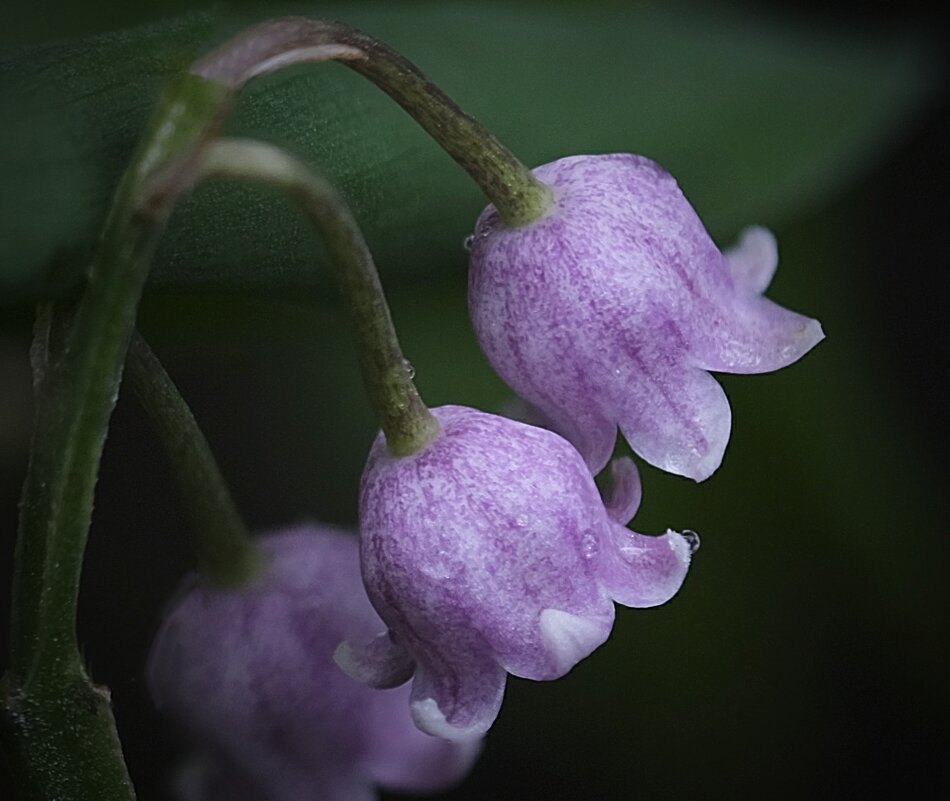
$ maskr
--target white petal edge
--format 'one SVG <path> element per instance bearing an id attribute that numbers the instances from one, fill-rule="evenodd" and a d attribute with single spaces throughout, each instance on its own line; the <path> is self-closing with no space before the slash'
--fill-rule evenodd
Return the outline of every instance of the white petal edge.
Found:
<path id="1" fill-rule="evenodd" d="M 449 723 L 434 698 L 425 698 L 414 701 L 410 704 L 411 715 L 416 726 L 425 733 L 437 737 L 454 742 L 465 742 L 484 735 L 488 727 L 481 723 L 468 726 L 459 726 Z"/>
<path id="2" fill-rule="evenodd" d="M 379 689 L 386 689 L 400 686 L 411 678 L 415 670 L 415 661 L 406 648 L 394 643 L 388 632 L 379 635 L 368 643 L 356 644 L 344 640 L 334 651 L 333 660 L 342 671 L 358 682 Z"/>
<path id="3" fill-rule="evenodd" d="M 564 675 L 580 661 L 589 655 L 606 640 L 610 632 L 610 626 L 605 627 L 603 621 L 582 617 L 554 608 L 547 608 L 542 611 L 540 618 L 541 637 L 553 671 L 551 678 L 556 678 Z"/>

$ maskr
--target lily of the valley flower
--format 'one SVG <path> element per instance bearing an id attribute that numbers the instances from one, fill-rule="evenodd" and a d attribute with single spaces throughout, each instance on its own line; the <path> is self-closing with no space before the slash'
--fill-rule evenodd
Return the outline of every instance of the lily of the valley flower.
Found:
<path id="1" fill-rule="evenodd" d="M 562 676 L 607 639 L 614 620 L 614 603 L 647 608 L 668 601 L 685 578 L 695 540 L 671 531 L 660 537 L 643 536 L 624 527 L 639 504 L 640 485 L 634 464 L 627 459 L 616 464 L 612 496 L 606 507 L 580 454 L 564 439 L 552 432 L 464 407 L 446 406 L 433 410 L 442 430 L 434 441 L 411 457 L 392 457 L 381 437 L 375 442 L 363 475 L 360 499 L 361 555 L 364 581 L 371 600 L 390 631 L 368 642 L 352 638 L 337 651 L 337 662 L 351 675 L 374 686 L 392 686 L 412 677 L 411 708 L 417 726 L 431 734 L 459 740 L 485 733 L 498 714 L 507 674 L 543 681 Z"/>
<path id="2" fill-rule="evenodd" d="M 408 715 L 408 687 L 377 692 L 344 675 L 332 660 L 333 651 L 344 638 L 369 638 L 385 628 L 371 607 L 360 580 L 357 538 L 325 527 L 303 527 L 262 538 L 261 547 L 270 560 L 263 576 L 252 586 L 235 589 L 214 589 L 195 584 L 177 600 L 161 627 L 149 661 L 148 682 L 156 703 L 186 727 L 203 753 L 179 785 L 186 801 L 314 801 L 372 801 L 377 785 L 396 790 L 423 791 L 438 790 L 464 777 L 477 754 L 480 742 L 452 743 L 420 733 Z"/>
<path id="3" fill-rule="evenodd" d="M 648 158 L 626 154 L 567 157 L 536 169 L 533 174 L 554 189 L 554 205 L 545 217 L 523 227 L 506 228 L 491 205 L 481 215 L 471 242 L 470 312 L 477 335 L 492 365 L 514 390 L 535 406 L 581 451 L 592 471 L 599 472 L 611 455 L 618 425 L 635 452 L 660 469 L 702 481 L 719 466 L 730 434 L 731 410 L 723 390 L 707 371 L 763 374 L 795 362 L 824 337 L 819 322 L 787 310 L 762 297 L 778 264 L 775 240 L 765 228 L 747 228 L 735 249 L 721 254 L 672 177 Z"/>

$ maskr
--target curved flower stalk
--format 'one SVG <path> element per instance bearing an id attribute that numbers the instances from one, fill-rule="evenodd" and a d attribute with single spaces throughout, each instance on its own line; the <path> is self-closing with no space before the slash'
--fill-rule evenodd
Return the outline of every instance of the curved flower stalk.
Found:
<path id="1" fill-rule="evenodd" d="M 236 94 L 252 79 L 295 64 L 313 62 L 338 61 L 370 80 L 406 110 L 417 122 L 475 181 L 494 205 L 507 225 L 518 226 L 533 221 L 547 211 L 551 203 L 551 190 L 532 175 L 531 171 L 489 132 L 432 83 L 415 65 L 377 39 L 342 22 L 291 16 L 274 19 L 252 26 L 204 56 L 192 66 L 192 73 L 227 88 Z"/>
<path id="2" fill-rule="evenodd" d="M 148 685 L 159 707 L 182 723 L 202 750 L 201 764 L 180 787 L 182 797 L 196 801 L 222 801 L 235 798 L 251 801 L 367 801 L 375 797 L 373 784 L 396 790 L 435 791 L 463 778 L 480 750 L 480 742 L 454 743 L 424 735 L 415 728 L 407 710 L 409 688 L 374 691 L 344 675 L 332 661 L 332 652 L 343 638 L 365 639 L 385 629 L 370 605 L 360 581 L 357 538 L 328 527 L 302 526 L 260 539 L 260 546 L 270 563 L 257 583 L 239 589 L 216 588 L 195 582 L 178 598 L 162 625 L 152 649 L 148 670 Z"/>
<path id="3" fill-rule="evenodd" d="M 552 432 L 464 407 L 446 406 L 432 410 L 442 426 L 437 439 L 410 457 L 392 457 L 379 437 L 370 454 L 362 480 L 360 500 L 361 551 L 364 582 L 373 604 L 390 630 L 370 641 L 352 637 L 337 650 L 336 660 L 350 675 L 374 686 L 395 686 L 412 677 L 411 708 L 417 726 L 430 734 L 460 740 L 485 733 L 499 712 L 507 673 L 537 681 L 559 678 L 606 640 L 612 628 L 615 601 L 626 606 L 649 607 L 664 603 L 681 587 L 697 539 L 670 531 L 659 537 L 643 536 L 624 527 L 639 506 L 640 482 L 631 460 L 617 463 L 612 497 L 606 507 L 582 458 L 568 442 Z"/>
<path id="4" fill-rule="evenodd" d="M 706 372 L 759 373 L 773 371 L 796 361 L 824 337 L 819 322 L 784 309 L 762 296 L 777 267 L 777 244 L 767 229 L 747 228 L 734 249 L 721 254 L 672 177 L 650 159 L 630 154 L 569 157 L 537 168 L 533 174 L 554 189 L 554 206 L 544 218 L 517 229 L 505 226 L 491 205 L 480 215 L 472 241 L 469 305 L 476 334 L 491 364 L 514 390 L 536 407 L 579 449 L 595 474 L 605 465 L 613 450 L 618 425 L 634 451 L 655 467 L 700 481 L 711 475 L 720 464 L 730 433 L 731 411 L 722 387 Z"/>

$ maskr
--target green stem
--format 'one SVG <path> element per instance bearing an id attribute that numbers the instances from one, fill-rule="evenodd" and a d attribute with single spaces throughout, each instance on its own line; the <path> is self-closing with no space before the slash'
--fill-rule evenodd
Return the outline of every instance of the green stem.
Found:
<path id="1" fill-rule="evenodd" d="M 239 513 L 206 439 L 186 402 L 156 356 L 139 333 L 134 332 L 127 355 L 125 381 L 130 384 L 152 425 L 172 466 L 193 523 L 193 545 L 200 575 L 212 583 L 221 586 L 242 586 L 257 577 L 262 567 L 262 560 Z"/>
<path id="2" fill-rule="evenodd" d="M 4 680 L 2 730 L 27 792 L 35 797 L 76 801 L 91 799 L 132 799 L 134 792 L 124 764 L 107 693 L 89 681 L 76 636 L 76 613 L 83 556 L 89 527 L 99 463 L 142 288 L 157 240 L 178 195 L 190 186 L 188 177 L 203 145 L 214 135 L 231 96 L 219 85 L 188 74 L 168 91 L 117 191 L 100 244 L 89 271 L 87 287 L 68 320 L 61 342 L 41 331 L 33 351 L 38 397 L 30 459 L 23 491 L 15 559 L 11 627 L 11 670 Z M 161 171 L 161 181 L 154 182 L 158 167 L 174 156 L 174 169 Z"/>
<path id="3" fill-rule="evenodd" d="M 222 88 L 195 77 L 186 77 L 172 89 L 153 120 L 149 134 L 120 185 L 99 248 L 90 268 L 87 287 L 77 306 L 60 349 L 45 356 L 44 393 L 37 410 L 31 456 L 22 499 L 14 592 L 14 614 L 11 649 L 13 672 L 26 681 L 44 653 L 50 650 L 56 659 L 80 663 L 74 625 L 83 551 L 90 520 L 99 462 L 143 285 L 155 246 L 177 195 L 187 187 L 181 179 L 196 156 L 176 160 L 176 170 L 165 173 L 162 193 L 148 194 L 143 189 L 156 167 L 170 155 L 196 152 L 195 143 L 210 136 L 221 111 Z"/>
<path id="4" fill-rule="evenodd" d="M 438 424 L 421 399 L 412 380 L 412 371 L 402 352 L 372 257 L 356 221 L 341 197 L 331 185 L 304 164 L 278 148 L 261 142 L 242 140 L 219 140 L 210 147 L 200 169 L 200 177 L 217 176 L 248 179 L 266 183 L 284 191 L 299 204 L 326 244 L 336 281 L 343 295 L 357 340 L 359 357 L 365 385 L 390 450 L 395 455 L 410 455 L 430 443 L 439 431 Z"/>
<path id="5" fill-rule="evenodd" d="M 373 82 L 400 104 L 476 182 L 495 205 L 503 222 L 510 227 L 526 225 L 545 215 L 554 201 L 551 189 L 536 178 L 526 166 L 477 121 L 466 113 L 409 61 L 378 40 L 343 23 L 299 17 L 287 17 L 266 22 L 249 29 L 202 58 L 192 67 L 195 74 L 225 83 L 237 90 L 252 78 L 292 64 L 308 61 L 338 60 Z"/>

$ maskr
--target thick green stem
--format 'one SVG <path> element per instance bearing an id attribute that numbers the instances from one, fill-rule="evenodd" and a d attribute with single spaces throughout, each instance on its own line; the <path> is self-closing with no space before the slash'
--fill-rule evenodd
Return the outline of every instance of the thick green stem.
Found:
<path id="1" fill-rule="evenodd" d="M 231 95 L 219 85 L 188 74 L 168 91 L 119 187 L 88 276 L 87 288 L 62 327 L 55 324 L 65 310 L 51 311 L 52 328 L 40 327 L 33 355 L 38 397 L 30 459 L 22 497 L 15 561 L 11 629 L 11 671 L 5 679 L 1 730 L 16 761 L 25 792 L 33 797 L 73 801 L 133 799 L 134 793 L 123 761 L 107 694 L 88 680 L 76 636 L 76 613 L 83 557 L 90 521 L 99 463 L 142 288 L 157 240 L 178 195 L 189 186 L 188 177 L 203 145 L 215 134 Z M 162 171 L 160 183 L 152 183 L 156 170 L 174 156 L 174 169 Z"/>
<path id="2" fill-rule="evenodd" d="M 128 350 L 125 381 L 131 386 L 157 434 L 172 467 L 184 501 L 192 517 L 193 529 L 192 541 L 200 576 L 212 583 L 224 587 L 243 585 L 257 577 L 263 565 L 262 556 L 258 553 L 207 442 L 190 409 L 156 356 L 141 335 L 135 331 Z"/>
<path id="3" fill-rule="evenodd" d="M 26 684 L 39 663 L 49 660 L 81 664 L 75 630 L 76 601 L 100 458 L 140 297 L 155 246 L 177 196 L 189 185 L 183 178 L 197 157 L 195 145 L 212 136 L 221 113 L 222 87 L 188 75 L 169 92 L 153 120 L 149 133 L 120 184 L 99 248 L 90 268 L 87 287 L 75 310 L 60 347 L 45 355 L 45 372 L 34 425 L 34 438 L 22 499 L 14 581 L 11 661 L 14 674 Z M 162 193 L 145 193 L 146 180 L 170 155 L 192 154 L 175 160 L 176 170 L 165 173 Z"/>
<path id="4" fill-rule="evenodd" d="M 503 222 L 510 227 L 525 225 L 545 215 L 553 203 L 552 191 L 475 119 L 468 115 L 409 61 L 378 40 L 343 23 L 299 17 L 288 17 L 263 23 L 247 30 L 198 61 L 192 69 L 195 73 L 238 89 L 252 78 L 294 63 L 313 61 L 337 60 L 369 79 L 399 103 L 476 182 L 495 205 Z"/>
<path id="5" fill-rule="evenodd" d="M 412 371 L 403 355 L 372 257 L 354 217 L 333 187 L 304 164 L 278 148 L 264 143 L 244 140 L 219 140 L 210 147 L 200 169 L 200 175 L 250 179 L 280 188 L 299 204 L 325 242 L 337 283 L 343 295 L 357 340 L 360 362 L 366 388 L 391 452 L 397 455 L 410 455 L 430 443 L 439 431 L 438 424 L 421 399 L 412 380 Z"/>
<path id="6" fill-rule="evenodd" d="M 121 746 L 116 730 L 107 689 L 93 684 L 84 673 L 68 674 L 54 669 L 35 678 L 28 691 L 15 684 L 10 674 L 0 682 L 4 705 L 0 717 L 0 736 L 15 778 L 22 801 L 76 801 L 94 799 L 105 801 L 134 801 L 134 791 L 123 760 Z"/>
<path id="7" fill-rule="evenodd" d="M 304 20 L 286 20 L 260 27 L 197 65 L 194 72 L 169 90 L 120 185 L 88 276 L 87 288 L 74 309 L 47 309 L 41 317 L 34 353 L 37 401 L 31 456 L 23 492 L 15 559 L 11 629 L 11 669 L 1 682 L 0 734 L 19 774 L 23 796 L 32 799 L 128 801 L 135 796 L 122 756 L 107 692 L 89 681 L 76 637 L 77 600 L 98 468 L 140 297 L 157 240 L 178 197 L 192 185 L 205 147 L 214 138 L 244 81 L 293 61 L 343 59 L 399 101 L 479 183 L 508 225 L 524 225 L 542 216 L 552 204 L 551 193 L 520 162 L 404 59 L 366 35 L 342 25 Z M 400 350 L 371 259 L 353 219 L 329 187 L 292 159 L 265 147 L 242 174 L 281 185 L 297 199 L 327 240 L 360 342 L 364 376 L 390 447 L 397 454 L 412 453 L 436 436 L 438 425 L 419 398 Z M 219 172 L 235 175 L 226 151 L 217 151 Z"/>

